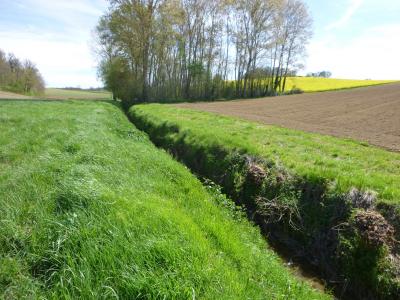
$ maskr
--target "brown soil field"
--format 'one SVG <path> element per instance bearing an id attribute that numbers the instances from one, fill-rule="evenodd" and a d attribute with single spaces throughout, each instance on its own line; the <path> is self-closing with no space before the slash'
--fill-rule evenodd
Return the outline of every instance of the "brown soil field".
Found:
<path id="1" fill-rule="evenodd" d="M 1 91 L 0 92 L 0 100 L 3 99 L 31 99 L 33 98 L 28 96 L 22 95 L 21 95 L 9 92 Z"/>
<path id="2" fill-rule="evenodd" d="M 234 116 L 253 121 L 306 131 L 354 139 L 362 141 L 394 151 L 400 151 L 400 83 L 338 91 L 254 99 L 217 102 L 188 103 L 178 104 L 179 107 L 187 108 Z"/>

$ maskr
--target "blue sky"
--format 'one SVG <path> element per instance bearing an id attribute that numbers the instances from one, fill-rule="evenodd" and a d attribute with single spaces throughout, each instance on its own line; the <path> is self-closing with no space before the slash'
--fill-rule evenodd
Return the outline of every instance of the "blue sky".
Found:
<path id="1" fill-rule="evenodd" d="M 35 62 L 42 73 L 48 86 L 53 87 L 73 86 L 92 87 L 101 85 L 96 75 L 96 60 L 91 47 L 93 36 L 92 32 L 101 14 L 105 11 L 108 3 L 104 0 L 0 0 L 0 48 L 7 52 L 12 52 L 22 59 L 28 58 Z M 308 57 L 304 60 L 305 68 L 301 73 L 330 70 L 336 78 L 375 79 L 400 79 L 400 0 L 305 0 L 310 9 L 314 22 L 314 35 L 308 47 Z"/>

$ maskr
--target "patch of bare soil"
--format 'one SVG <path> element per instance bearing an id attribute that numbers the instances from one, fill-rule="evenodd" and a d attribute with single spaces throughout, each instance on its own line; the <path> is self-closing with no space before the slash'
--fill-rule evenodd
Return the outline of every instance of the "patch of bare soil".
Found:
<path id="1" fill-rule="evenodd" d="M 3 99 L 31 99 L 33 98 L 28 96 L 12 93 L 10 92 L 0 91 L 0 100 Z"/>
<path id="2" fill-rule="evenodd" d="M 214 102 L 190 103 L 178 104 L 177 106 L 234 116 L 267 124 L 272 124 L 290 128 L 365 141 L 371 144 L 395 151 L 400 151 L 400 83 L 390 84 L 338 91 L 265 98 L 232 101 Z"/>

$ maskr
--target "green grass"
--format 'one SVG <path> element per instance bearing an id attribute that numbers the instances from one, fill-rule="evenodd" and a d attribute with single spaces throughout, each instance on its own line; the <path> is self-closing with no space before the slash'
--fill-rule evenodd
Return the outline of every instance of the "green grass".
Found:
<path id="1" fill-rule="evenodd" d="M 229 149 L 238 149 L 245 152 L 274 161 L 295 173 L 312 181 L 319 179 L 328 180 L 337 192 L 346 193 L 353 187 L 363 190 L 373 190 L 378 192 L 379 200 L 391 203 L 400 203 L 400 154 L 386 151 L 357 141 L 310 133 L 273 126 L 263 125 L 253 122 L 197 111 L 177 108 L 173 106 L 153 104 L 136 106 L 131 111 L 132 116 L 147 120 L 154 127 L 162 127 L 165 123 L 177 128 L 176 132 L 169 133 L 172 139 L 183 138 L 193 143 L 207 148 L 216 145 Z"/>
<path id="2" fill-rule="evenodd" d="M 175 161 L 165 152 L 155 148 L 144 134 L 131 125 L 119 108 L 107 102 L 23 102 L 3 101 L 0 105 L 0 298 L 11 299 L 99 299 L 108 298 L 133 299 L 326 299 L 331 297 L 314 291 L 307 285 L 295 279 L 272 251 L 268 249 L 258 230 L 224 204 L 228 201 L 216 191 L 208 190 L 182 165 Z M 150 106 L 145 109 L 162 110 L 157 106 Z"/>
<path id="3" fill-rule="evenodd" d="M 47 98 L 58 99 L 64 100 L 62 99 L 68 99 L 89 100 L 111 100 L 112 96 L 110 92 L 106 91 L 99 91 L 77 90 L 71 90 L 51 88 L 47 88 L 45 91 L 45 97 Z"/>
<path id="4" fill-rule="evenodd" d="M 293 88 L 298 88 L 306 92 L 319 92 L 323 91 L 336 90 L 376 85 L 377 85 L 395 82 L 396 81 L 384 80 L 353 80 L 339 79 L 323 78 L 301 77 L 292 77 L 288 78 L 286 90 L 290 90 Z"/>

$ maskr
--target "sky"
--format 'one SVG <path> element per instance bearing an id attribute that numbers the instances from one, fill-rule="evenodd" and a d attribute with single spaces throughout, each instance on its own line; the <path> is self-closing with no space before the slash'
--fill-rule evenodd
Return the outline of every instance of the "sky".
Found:
<path id="1" fill-rule="evenodd" d="M 362 79 L 387 79 L 400 80 L 400 0 L 306 0 L 311 12 L 314 23 L 314 35 L 308 47 L 308 56 L 305 70 L 301 73 L 313 72 L 321 70 L 330 70 L 335 78 Z"/>
<path id="2" fill-rule="evenodd" d="M 48 87 L 64 87 L 69 86 L 86 88 L 103 86 L 101 82 L 97 77 L 96 64 L 96 58 L 93 52 L 93 31 L 100 17 L 108 6 L 106 0 L 0 0 L 0 49 L 6 52 L 11 52 L 21 59 L 29 59 L 35 63 L 43 76 Z"/>
<path id="3" fill-rule="evenodd" d="M 96 59 L 93 49 L 93 31 L 100 17 L 107 9 L 107 0 L 0 0 L 0 49 L 6 52 L 11 52 L 21 59 L 30 59 L 35 63 L 44 77 L 47 87 L 63 87 L 70 86 L 86 88 L 102 86 L 101 81 L 97 78 Z M 313 36 L 307 48 L 307 56 L 304 61 L 305 68 L 299 74 L 330 70 L 335 78 L 360 79 L 400 79 L 400 0 L 303 0 L 308 5 L 313 21 Z"/>

